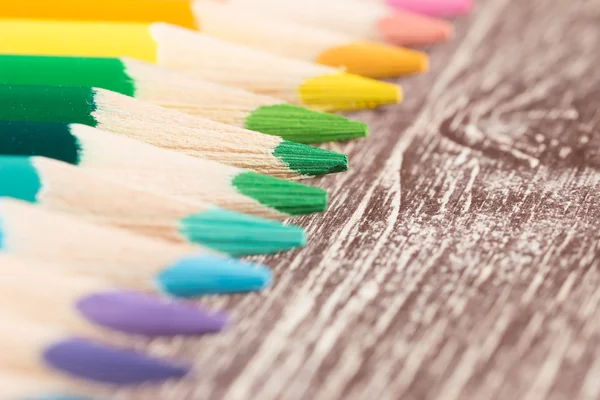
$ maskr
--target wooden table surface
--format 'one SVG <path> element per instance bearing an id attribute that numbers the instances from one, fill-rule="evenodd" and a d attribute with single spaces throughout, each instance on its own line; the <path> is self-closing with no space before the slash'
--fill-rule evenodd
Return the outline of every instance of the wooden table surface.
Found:
<path id="1" fill-rule="evenodd" d="M 403 105 L 355 115 L 372 126 L 370 138 L 332 147 L 350 153 L 351 172 L 314 180 L 332 194 L 328 213 L 295 221 L 308 228 L 312 242 L 304 250 L 260 259 L 275 269 L 277 281 L 273 289 L 261 294 L 210 299 L 206 303 L 234 310 L 236 323 L 226 334 L 198 339 L 153 342 L 148 345 L 154 354 L 178 356 L 197 365 L 198 377 L 157 388 L 119 392 L 119 399 L 395 399 L 600 399 L 600 66 L 600 0 L 480 0 L 475 14 L 457 22 L 457 39 L 432 49 L 432 70 L 428 75 L 402 80 L 407 100 Z"/>

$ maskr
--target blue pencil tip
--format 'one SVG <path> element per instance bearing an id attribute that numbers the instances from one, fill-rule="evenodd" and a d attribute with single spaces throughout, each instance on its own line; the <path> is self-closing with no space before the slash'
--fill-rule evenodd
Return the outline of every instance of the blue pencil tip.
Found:
<path id="1" fill-rule="evenodd" d="M 174 296 L 181 297 L 195 297 L 203 295 L 220 294 L 256 291 L 261 290 L 270 286 L 273 280 L 271 271 L 265 266 L 249 263 L 234 259 L 205 254 L 200 254 L 182 259 L 173 264 L 156 277 L 157 284 L 161 290 Z"/>

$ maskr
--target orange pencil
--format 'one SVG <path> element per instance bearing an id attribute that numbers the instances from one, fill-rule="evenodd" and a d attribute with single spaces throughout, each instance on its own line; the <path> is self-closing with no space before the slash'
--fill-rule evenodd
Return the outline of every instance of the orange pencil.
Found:
<path id="1" fill-rule="evenodd" d="M 283 20 L 230 3 L 217 2 L 209 0 L 192 1 L 186 0 L 105 0 L 92 4 L 84 1 L 72 0 L 21 0 L 17 2 L 0 2 L 0 18 L 32 18 L 121 22 L 125 21 L 144 22 L 153 22 L 162 21 L 190 28 L 197 28 L 203 33 L 222 39 L 247 45 L 287 57 L 320 63 L 328 66 L 345 68 L 348 72 L 374 78 L 384 78 L 423 72 L 428 69 L 428 58 L 426 54 L 417 51 L 365 40 L 363 38 Z"/>
<path id="2" fill-rule="evenodd" d="M 428 44 L 449 39 L 453 33 L 452 25 L 447 21 L 393 8 L 381 2 L 369 2 L 358 0 L 226 0 L 228 4 L 239 6 L 252 7 L 256 10 L 280 19 L 302 23 L 317 27 L 329 29 L 365 39 L 384 40 L 399 45 L 419 45 Z"/>

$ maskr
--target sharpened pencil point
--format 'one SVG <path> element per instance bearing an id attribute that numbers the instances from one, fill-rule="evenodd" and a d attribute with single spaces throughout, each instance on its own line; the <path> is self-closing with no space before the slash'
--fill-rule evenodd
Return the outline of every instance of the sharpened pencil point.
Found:
<path id="1" fill-rule="evenodd" d="M 374 42 L 359 42 L 333 48 L 321 54 L 316 61 L 320 63 L 334 67 L 345 67 L 348 72 L 366 77 L 377 78 L 386 78 L 409 74 L 421 73 L 427 71 L 428 67 L 428 56 L 424 53 L 418 51 L 386 45 Z"/>
<path id="2" fill-rule="evenodd" d="M 355 121 L 342 116 L 311 110 L 303 107 L 286 104 L 278 104 L 280 105 L 264 106 L 257 109 L 246 118 L 246 128 L 255 131 L 278 136 L 290 141 L 301 143 L 321 143 L 346 140 L 368 136 L 368 126 L 360 121 Z"/>
<path id="3" fill-rule="evenodd" d="M 156 277 L 159 288 L 169 294 L 179 297 L 195 297 L 205 295 L 233 293 L 248 292 L 261 290 L 270 286 L 272 282 L 272 274 L 269 269 L 261 265 L 248 263 L 230 258 L 201 254 L 194 257 L 188 257 L 180 260 L 170 266 Z"/>
<path id="4" fill-rule="evenodd" d="M 180 232 L 191 241 L 202 244 L 207 247 L 234 256 L 241 256 L 263 254 L 268 254 L 291 249 L 306 244 L 306 234 L 302 228 L 291 225 L 285 225 L 281 223 L 217 208 L 213 208 L 207 211 L 190 216 L 181 222 Z"/>
<path id="5" fill-rule="evenodd" d="M 431 16 L 442 17 L 452 17 L 469 13 L 473 9 L 474 5 L 473 0 L 388 0 L 389 5 L 413 12 Z"/>
<path id="6" fill-rule="evenodd" d="M 186 335 L 195 335 L 218 332 L 224 329 L 227 323 L 227 316 L 223 313 L 214 313 L 186 303 L 162 299 L 158 297 L 129 291 L 112 291 L 92 294 L 83 298 L 77 302 L 76 307 L 81 314 L 89 321 L 100 326 L 129 334 L 151 337 Z"/>
<path id="7" fill-rule="evenodd" d="M 303 103 L 313 108 L 331 112 L 338 111 L 350 111 L 376 107 L 388 104 L 396 104 L 402 101 L 402 89 L 397 85 L 346 73 L 339 73 L 330 75 L 324 75 L 306 80 L 300 88 L 300 97 Z"/>
<path id="8" fill-rule="evenodd" d="M 283 141 L 278 145 L 273 154 L 284 162 L 293 170 L 304 176 L 316 176 L 340 172 L 348 171 L 348 159 L 346 155 L 339 153 L 293 142 L 287 141 Z"/>
<path id="9" fill-rule="evenodd" d="M 326 210 L 328 195 L 325 190 L 315 187 L 298 183 L 275 178 L 250 172 L 246 172 L 235 177 L 232 183 L 235 188 L 241 193 L 254 199 L 259 203 L 275 209 L 283 213 L 291 216 L 322 212 Z"/>
<path id="10" fill-rule="evenodd" d="M 411 13 L 397 12 L 381 19 L 379 23 L 380 28 L 386 40 L 399 45 L 423 45 L 448 40 L 453 36 L 454 31 L 451 23 L 441 19 L 432 18 Z"/>
<path id="11" fill-rule="evenodd" d="M 144 383 L 157 382 L 184 377 L 189 371 L 188 367 L 177 366 L 163 360 L 155 359 L 127 350 L 121 350 L 83 339 L 69 339 L 57 343 L 47 348 L 43 355 L 45 362 L 57 370 L 65 372 L 77 377 L 101 383 L 124 385 L 138 385 Z"/>

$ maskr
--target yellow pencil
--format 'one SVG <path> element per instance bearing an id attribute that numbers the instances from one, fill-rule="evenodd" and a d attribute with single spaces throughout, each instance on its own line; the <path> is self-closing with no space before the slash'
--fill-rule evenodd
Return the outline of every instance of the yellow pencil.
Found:
<path id="1" fill-rule="evenodd" d="M 130 22 L 166 22 L 185 27 L 198 29 L 203 33 L 222 39 L 244 44 L 281 55 L 335 67 L 344 67 L 348 72 L 370 77 L 379 78 L 422 72 L 428 68 L 428 58 L 425 53 L 366 40 L 361 38 L 266 15 L 253 7 L 246 8 L 230 2 L 219 2 L 207 0 L 126 0 L 105 0 L 92 3 L 76 0 L 21 0 L 17 2 L 5 1 L 0 3 L 0 18 L 38 18 L 60 20 Z"/>
<path id="2" fill-rule="evenodd" d="M 401 102 L 402 97 L 400 88 L 396 85 L 346 73 L 334 68 L 286 58 L 210 37 L 181 27 L 162 23 L 112 23 L 33 20 L 6 20 L 0 20 L 0 53 L 10 54 L 65 55 L 78 56 L 133 57 L 182 71 L 215 82 L 282 99 L 292 103 L 328 111 L 354 110 Z"/>

